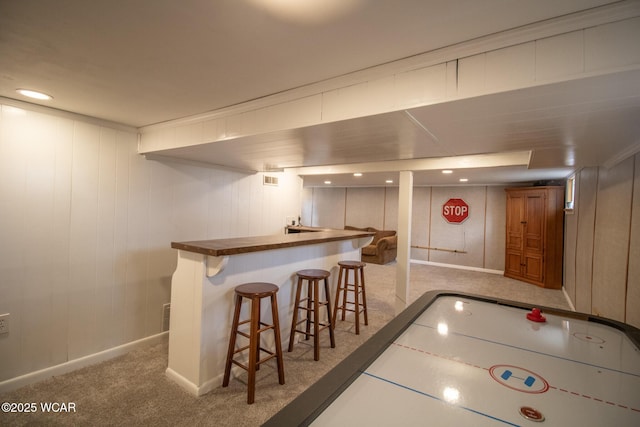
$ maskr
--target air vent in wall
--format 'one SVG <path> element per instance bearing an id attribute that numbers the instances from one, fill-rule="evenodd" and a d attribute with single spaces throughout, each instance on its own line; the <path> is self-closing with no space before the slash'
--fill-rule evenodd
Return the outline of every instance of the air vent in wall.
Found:
<path id="1" fill-rule="evenodd" d="M 277 186 L 278 184 L 278 177 L 264 175 L 263 178 L 263 183 L 264 185 L 268 185 Z"/>

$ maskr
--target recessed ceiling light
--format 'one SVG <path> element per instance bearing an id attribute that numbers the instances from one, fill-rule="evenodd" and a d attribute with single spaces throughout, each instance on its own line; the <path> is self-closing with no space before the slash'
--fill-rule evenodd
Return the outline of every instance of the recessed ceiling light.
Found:
<path id="1" fill-rule="evenodd" d="M 466 182 L 469 180 L 466 178 L 460 178 L 459 181 L 462 182 Z"/>
<path id="2" fill-rule="evenodd" d="M 323 182 L 325 183 L 323 184 L 331 184 L 331 181 L 327 180 Z"/>
<path id="3" fill-rule="evenodd" d="M 35 99 L 42 100 L 49 100 L 53 97 L 44 93 L 31 90 L 27 89 L 17 89 L 16 91 L 24 96 Z"/>
<path id="4" fill-rule="evenodd" d="M 362 0 L 307 0 L 303 1 L 295 0 L 251 0 L 252 3 L 278 18 L 298 23 L 313 24 L 320 24 L 331 20 L 335 20 L 357 9 Z"/>
<path id="5" fill-rule="evenodd" d="M 445 174 L 451 174 L 454 172 L 451 170 L 442 170 L 442 173 Z"/>
<path id="6" fill-rule="evenodd" d="M 393 180 L 389 179 L 389 180 L 384 181 L 389 184 L 393 183 Z"/>
<path id="7" fill-rule="evenodd" d="M 361 177 L 362 175 L 362 173 L 354 173 L 353 176 L 356 177 Z"/>

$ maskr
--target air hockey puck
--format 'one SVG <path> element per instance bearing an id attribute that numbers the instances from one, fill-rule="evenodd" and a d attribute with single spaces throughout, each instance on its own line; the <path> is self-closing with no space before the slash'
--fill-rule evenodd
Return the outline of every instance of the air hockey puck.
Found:
<path id="1" fill-rule="evenodd" d="M 539 411 L 533 408 L 525 406 L 522 406 L 519 411 L 520 413 L 525 419 L 536 422 L 543 422 L 545 419 L 544 415 Z"/>
<path id="2" fill-rule="evenodd" d="M 546 322 L 546 318 L 541 314 L 540 309 L 536 308 L 533 308 L 531 312 L 526 315 L 527 319 L 536 322 Z"/>

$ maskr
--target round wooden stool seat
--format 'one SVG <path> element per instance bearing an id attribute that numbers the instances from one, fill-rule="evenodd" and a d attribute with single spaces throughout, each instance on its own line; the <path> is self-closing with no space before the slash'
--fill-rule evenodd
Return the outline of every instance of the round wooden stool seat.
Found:
<path id="1" fill-rule="evenodd" d="M 240 285 L 235 288 L 235 293 L 243 297 L 248 298 L 256 297 L 261 298 L 267 297 L 278 292 L 279 288 L 275 285 L 270 283 L 262 282 L 253 282 Z"/>
<path id="2" fill-rule="evenodd" d="M 338 265 L 342 267 L 351 268 L 362 268 L 366 266 L 366 263 L 359 261 L 348 260 L 346 261 L 342 261 L 338 262 Z"/>
<path id="3" fill-rule="evenodd" d="M 235 307 L 231 333 L 228 350 L 222 387 L 228 386 L 230 378 L 232 364 L 237 365 L 248 372 L 248 392 L 247 403 L 252 404 L 255 399 L 255 385 L 256 371 L 260 369 L 260 364 L 273 358 L 277 361 L 279 384 L 285 384 L 284 371 L 276 293 L 280 290 L 275 284 L 260 282 L 253 282 L 240 285 L 235 288 Z M 261 321 L 261 312 L 260 307 L 262 298 L 269 298 L 271 305 L 272 325 Z M 261 347 L 260 334 L 271 329 L 274 333 L 275 345 L 275 351 Z M 248 319 L 240 321 L 243 298 L 249 299 L 251 304 L 250 315 Z M 236 349 L 237 335 L 249 340 L 248 344 Z M 235 354 L 249 351 L 248 360 L 236 359 Z M 248 330 L 239 330 L 241 325 L 249 325 Z M 261 352 L 266 353 L 267 357 L 261 358 Z"/>
<path id="4" fill-rule="evenodd" d="M 306 340 L 313 336 L 314 340 L 314 360 L 319 360 L 319 335 L 322 330 L 329 329 L 331 348 L 335 348 L 335 344 L 334 331 L 330 299 L 330 291 L 328 283 L 330 272 L 322 269 L 306 269 L 295 272 L 298 278 L 292 323 L 288 351 L 293 351 L 295 333 L 303 334 Z M 321 321 L 319 311 L 322 306 L 327 307 L 327 321 Z M 320 281 L 324 280 L 324 300 L 320 300 Z M 307 280 L 306 298 L 302 296 L 303 281 Z M 306 312 L 306 317 L 301 320 L 299 320 L 299 310 Z M 304 330 L 296 328 L 301 324 L 305 324 Z M 310 330 L 313 324 L 313 331 Z"/>
<path id="5" fill-rule="evenodd" d="M 338 311 L 341 310 L 341 320 L 345 321 L 345 315 L 347 311 L 355 313 L 355 327 L 356 335 L 359 335 L 360 313 L 364 314 L 364 324 L 368 326 L 368 321 L 364 272 L 365 263 L 360 261 L 352 260 L 338 261 L 339 269 L 338 284 L 333 316 L 334 322 L 334 327 L 337 320 Z M 349 283 L 349 272 L 353 272 L 353 282 Z M 347 293 L 352 293 L 353 297 L 351 302 L 347 297 Z M 342 300 L 339 298 L 342 291 Z"/>
<path id="6" fill-rule="evenodd" d="M 319 269 L 304 269 L 306 270 L 301 270 L 296 273 L 297 277 L 301 277 L 304 279 L 324 279 L 329 277 L 330 276 L 330 272 L 325 270 Z"/>

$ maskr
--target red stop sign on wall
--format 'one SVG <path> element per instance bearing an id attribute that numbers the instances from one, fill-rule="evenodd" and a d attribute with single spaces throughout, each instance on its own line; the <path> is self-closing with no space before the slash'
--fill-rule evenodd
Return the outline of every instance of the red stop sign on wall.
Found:
<path id="1" fill-rule="evenodd" d="M 443 204 L 442 210 L 442 214 L 446 221 L 450 223 L 456 223 L 458 224 L 464 222 L 468 218 L 469 212 L 469 207 L 466 202 L 462 199 L 456 198 L 452 198 Z"/>

